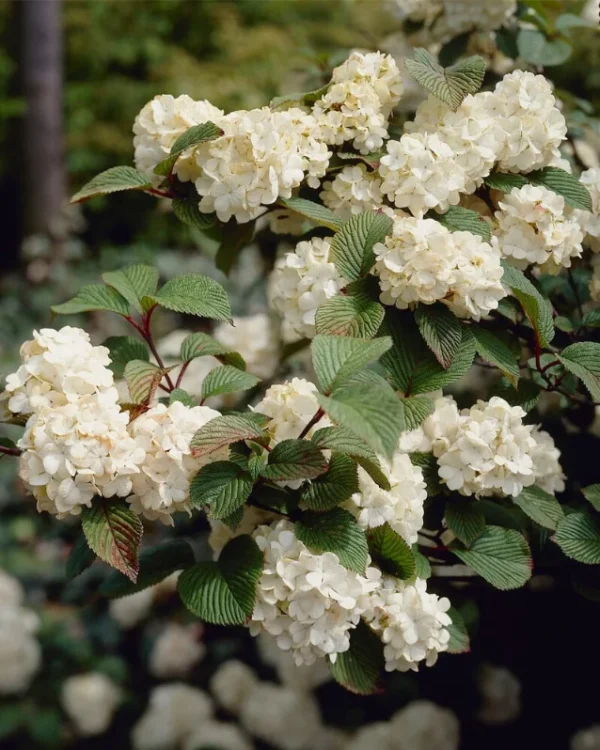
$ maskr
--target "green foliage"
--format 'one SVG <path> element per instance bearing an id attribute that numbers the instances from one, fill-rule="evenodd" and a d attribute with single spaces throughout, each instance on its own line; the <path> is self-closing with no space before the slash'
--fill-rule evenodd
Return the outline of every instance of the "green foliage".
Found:
<path id="1" fill-rule="evenodd" d="M 323 552 L 332 552 L 336 554 L 343 566 L 360 574 L 364 574 L 368 557 L 368 546 L 365 534 L 351 513 L 340 508 L 335 508 L 327 512 L 317 513 L 310 511 L 303 512 L 300 519 L 295 524 L 295 532 L 297 537 L 310 549 L 318 553 Z"/>
<path id="2" fill-rule="evenodd" d="M 122 191 L 141 190 L 147 190 L 152 188 L 152 184 L 145 177 L 132 167 L 128 166 L 120 166 L 110 168 L 95 177 L 87 183 L 71 198 L 71 203 L 78 203 L 99 195 L 109 194 Z"/>
<path id="3" fill-rule="evenodd" d="M 351 692 L 361 695 L 369 695 L 378 691 L 379 680 L 384 664 L 383 647 L 380 640 L 365 622 L 360 621 L 358 625 L 350 634 L 350 648 L 345 652 L 338 654 L 335 663 L 330 664 L 331 671 L 335 680 Z"/>
<path id="4" fill-rule="evenodd" d="M 142 523 L 139 518 L 123 501 L 107 502 L 100 502 L 96 499 L 91 508 L 85 508 L 81 515 L 83 532 L 90 548 L 98 557 L 128 577 L 134 584 L 137 580 L 139 569 L 139 548 L 143 531 Z"/>
<path id="5" fill-rule="evenodd" d="M 248 222 L 243 224 L 239 224 L 234 220 L 230 220 L 223 228 L 221 243 L 215 257 L 215 266 L 226 275 L 230 275 L 229 274 L 243 248 L 251 243 L 255 229 L 255 222 Z"/>
<path id="6" fill-rule="evenodd" d="M 314 223 L 320 226 L 323 226 L 335 232 L 342 228 L 343 222 L 331 211 L 321 204 L 299 197 L 292 197 L 286 199 L 280 198 L 278 202 L 284 207 L 289 209 L 309 219 Z"/>
<path id="7" fill-rule="evenodd" d="M 427 417 L 433 413 L 435 406 L 435 402 L 431 399 L 423 396 L 404 398 L 401 402 L 404 412 L 404 417 L 405 427 L 407 431 L 413 430 L 420 426 Z"/>
<path id="8" fill-rule="evenodd" d="M 333 508 L 349 499 L 354 493 L 359 491 L 358 477 L 356 464 L 351 458 L 340 453 L 334 453 L 331 457 L 327 471 L 306 485 L 301 494 L 301 501 L 308 509 L 318 511 L 325 511 Z"/>
<path id="9" fill-rule="evenodd" d="M 564 39 L 548 39 L 544 33 L 537 29 L 529 29 L 523 28 L 519 30 L 517 37 L 517 44 L 520 57 L 526 62 L 533 65 L 550 67 L 562 64 L 570 57 L 572 50 L 571 45 Z"/>
<path id="10" fill-rule="evenodd" d="M 474 337 L 477 354 L 486 361 L 496 366 L 502 373 L 516 389 L 520 375 L 519 363 L 520 349 L 518 342 L 502 331 L 491 331 L 480 326 L 472 326 L 471 331 Z"/>
<path id="11" fill-rule="evenodd" d="M 201 332 L 197 332 L 187 336 L 182 343 L 180 353 L 181 359 L 185 362 L 191 361 L 197 357 L 206 356 L 214 356 L 225 364 L 231 365 L 245 371 L 245 363 L 242 357 L 237 353 L 228 351 L 222 344 L 208 334 Z"/>
<path id="12" fill-rule="evenodd" d="M 570 372 L 580 378 L 590 393 L 594 401 L 600 401 L 600 344 L 589 342 L 579 342 L 566 347 L 558 357 L 563 366 Z"/>
<path id="13" fill-rule="evenodd" d="M 374 562 L 385 573 L 403 580 L 411 579 L 415 573 L 416 565 L 411 547 L 386 523 L 368 531 L 368 542 L 369 552 Z"/>
<path id="14" fill-rule="evenodd" d="M 454 314 L 441 304 L 434 305 L 419 305 L 415 312 L 415 318 L 420 332 L 428 346 L 444 369 L 448 369 L 454 360 L 462 341 L 462 329 L 460 323 Z"/>
<path id="15" fill-rule="evenodd" d="M 600 511 L 600 484 L 594 484 L 588 486 L 582 490 L 584 496 L 592 506 L 595 510 Z"/>
<path id="16" fill-rule="evenodd" d="M 412 58 L 406 58 L 405 63 L 408 70 L 419 84 L 429 92 L 448 105 L 451 109 L 456 110 L 467 95 L 476 93 L 481 86 L 485 72 L 485 61 L 479 56 L 468 57 L 450 67 L 444 68 L 435 61 L 428 51 L 423 48 L 418 48 L 414 50 Z"/>
<path id="17" fill-rule="evenodd" d="M 204 231 L 213 226 L 216 222 L 216 215 L 212 213 L 207 214 L 200 211 L 197 198 L 175 198 L 172 202 L 173 213 L 179 221 L 193 229 Z"/>
<path id="18" fill-rule="evenodd" d="M 158 270 L 150 266 L 142 264 L 136 264 L 118 271 L 104 273 L 101 278 L 108 286 L 112 287 L 124 297 L 130 305 L 140 313 L 148 312 L 148 305 L 144 303 L 144 298 L 155 294 L 157 289 L 159 276 Z"/>
<path id="19" fill-rule="evenodd" d="M 87 544 L 87 539 L 82 531 L 77 537 L 66 563 L 66 576 L 69 581 L 82 573 L 95 561 L 96 557 L 94 553 Z"/>
<path id="20" fill-rule="evenodd" d="M 230 516 L 243 506 L 250 495 L 254 482 L 250 475 L 234 462 L 230 461 L 217 461 L 203 466 L 192 480 L 190 486 L 190 496 L 193 505 L 198 508 L 208 507 L 209 516 L 216 519 L 222 519 Z"/>
<path id="21" fill-rule="evenodd" d="M 227 295 L 222 286 L 209 277 L 198 274 L 184 274 L 169 281 L 154 295 L 149 295 L 149 299 L 160 306 L 175 312 L 189 314 L 216 320 L 231 321 L 231 311 Z"/>
<path id="22" fill-rule="evenodd" d="M 587 188 L 573 175 L 557 167 L 547 167 L 530 173 L 527 176 L 528 181 L 535 185 L 543 186 L 551 190 L 560 195 L 565 199 L 565 203 L 571 207 L 588 211 L 593 211 L 591 196 Z"/>
<path id="23" fill-rule="evenodd" d="M 470 650 L 470 638 L 462 615 L 456 608 L 452 607 L 447 611 L 453 623 L 447 628 L 450 634 L 450 639 L 448 645 L 448 653 L 455 654 L 468 653 Z"/>
<path id="24" fill-rule="evenodd" d="M 129 310 L 129 306 L 124 297 L 112 288 L 101 284 L 89 284 L 82 287 L 74 298 L 64 303 L 52 306 L 52 312 L 59 314 L 73 314 L 91 311 L 110 311 L 124 316 L 128 314 Z"/>
<path id="25" fill-rule="evenodd" d="M 170 150 L 170 156 L 166 159 L 160 162 L 154 169 L 154 173 L 161 176 L 168 176 L 172 171 L 179 156 L 188 149 L 205 142 L 215 139 L 223 134 L 223 130 L 211 122 L 204 123 L 192 126 L 177 138 Z"/>
<path id="26" fill-rule="evenodd" d="M 523 510 L 534 522 L 547 529 L 556 530 L 557 526 L 564 517 L 564 511 L 554 496 L 546 492 L 536 485 L 534 485 L 523 489 L 519 496 L 514 498 L 515 504 Z"/>
<path id="27" fill-rule="evenodd" d="M 145 360 L 131 360 L 125 366 L 123 374 L 128 387 L 129 392 L 132 403 L 137 404 L 149 403 L 153 397 L 165 372 L 164 370 L 156 365 Z"/>
<path id="28" fill-rule="evenodd" d="M 504 272 L 502 282 L 510 288 L 511 292 L 519 301 L 537 335 L 542 346 L 549 346 L 554 337 L 554 328 L 551 309 L 548 303 L 523 273 L 508 263 L 502 261 Z"/>
<path id="29" fill-rule="evenodd" d="M 202 389 L 201 393 L 202 399 L 221 394 L 230 393 L 247 390 L 255 387 L 261 380 L 253 375 L 230 365 L 224 365 L 210 371 L 202 383 Z"/>
<path id="30" fill-rule="evenodd" d="M 434 219 L 451 231 L 467 231 L 489 242 L 491 238 L 491 232 L 489 227 L 485 220 L 475 211 L 458 206 L 451 206 L 443 213 L 439 213 L 432 211 L 428 212 L 426 217 Z"/>
<path id="31" fill-rule="evenodd" d="M 313 365 L 322 391 L 327 394 L 344 386 L 352 376 L 364 368 L 371 362 L 376 360 L 391 347 L 393 341 L 388 337 L 378 338 L 369 340 L 338 336 L 318 335 L 312 340 L 311 348 Z"/>
<path id="32" fill-rule="evenodd" d="M 330 251 L 330 258 L 341 275 L 349 281 L 355 281 L 366 276 L 375 262 L 373 250 L 374 245 L 383 241 L 386 236 L 392 232 L 393 221 L 385 214 L 373 211 L 367 211 L 350 218 L 333 238 Z"/>
<path id="33" fill-rule="evenodd" d="M 328 300 L 318 308 L 316 316 L 316 333 L 363 338 L 371 338 L 376 334 L 383 320 L 385 311 L 382 305 L 365 294 L 358 293 L 351 296 L 339 295 Z"/>
<path id="34" fill-rule="evenodd" d="M 453 498 L 447 502 L 445 509 L 445 519 L 449 529 L 454 533 L 458 540 L 468 547 L 472 545 L 484 532 L 486 527 L 485 517 L 478 507 L 476 502 L 461 498 Z"/>
<path id="35" fill-rule="evenodd" d="M 559 523 L 553 539 L 567 556 L 581 563 L 592 565 L 600 564 L 600 524 L 597 519 L 586 513 L 571 513 L 563 518 Z"/>
<path id="36" fill-rule="evenodd" d="M 117 378 L 123 377 L 125 367 L 131 360 L 138 360 L 149 361 L 149 352 L 145 344 L 138 339 L 132 336 L 114 336 L 104 340 L 103 345 L 109 349 L 109 354 L 111 361 L 111 369 Z"/>
<path id="37" fill-rule="evenodd" d="M 196 457 L 202 457 L 231 444 L 243 440 L 251 440 L 262 442 L 267 438 L 264 427 L 268 422 L 268 418 L 261 419 L 254 414 L 229 414 L 212 419 L 196 432 L 190 444 L 192 454 Z"/>
<path id="38" fill-rule="evenodd" d="M 305 479 L 313 479 L 324 473 L 327 469 L 327 461 L 321 450 L 309 440 L 289 439 L 277 443 L 268 456 L 268 462 L 262 473 L 265 478 L 274 481 Z"/>

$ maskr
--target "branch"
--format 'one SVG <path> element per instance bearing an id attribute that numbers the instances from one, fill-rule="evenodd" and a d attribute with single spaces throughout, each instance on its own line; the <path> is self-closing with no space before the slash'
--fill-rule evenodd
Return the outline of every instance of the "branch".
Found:
<path id="1" fill-rule="evenodd" d="M 323 409 L 319 407 L 319 408 L 301 432 L 298 439 L 304 439 L 308 433 L 318 422 L 324 415 Z"/>
<path id="2" fill-rule="evenodd" d="M 23 452 L 18 448 L 14 448 L 0 445 L 0 454 L 1 454 L 19 457 Z"/>

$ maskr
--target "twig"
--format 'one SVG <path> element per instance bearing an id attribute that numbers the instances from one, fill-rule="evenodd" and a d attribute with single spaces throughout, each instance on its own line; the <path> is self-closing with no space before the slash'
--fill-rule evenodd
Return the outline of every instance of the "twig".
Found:
<path id="1" fill-rule="evenodd" d="M 18 448 L 13 448 L 6 446 L 1 446 L 0 444 L 0 453 L 7 455 L 15 456 L 19 457 L 22 453 L 22 451 Z"/>
<path id="2" fill-rule="evenodd" d="M 304 428 L 300 434 L 298 439 L 304 439 L 308 433 L 318 422 L 324 415 L 324 412 L 322 408 L 319 408 Z"/>

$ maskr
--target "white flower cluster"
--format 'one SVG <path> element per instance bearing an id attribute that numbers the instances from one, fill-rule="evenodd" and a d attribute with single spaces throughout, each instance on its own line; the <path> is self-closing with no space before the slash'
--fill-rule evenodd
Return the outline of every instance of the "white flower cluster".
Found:
<path id="1" fill-rule="evenodd" d="M 498 306 L 498 301 L 507 295 L 501 283 L 503 272 L 500 262 L 501 257 L 496 243 L 489 244 L 470 232 L 451 232 L 435 220 L 401 217 L 394 221 L 392 234 L 373 248 L 376 258 L 375 272 L 379 277 L 381 292 L 380 298 L 383 303 L 405 309 L 419 302 L 430 304 L 440 301 L 447 306 L 459 317 L 469 317 L 477 320 Z"/>
<path id="2" fill-rule="evenodd" d="M 40 668 L 42 659 L 41 649 L 35 635 L 39 625 L 38 617 L 33 611 L 23 607 L 24 593 L 18 581 L 0 569 L 0 695 L 9 695 L 25 691 Z"/>
<path id="3" fill-rule="evenodd" d="M 269 281 L 268 293 L 270 306 L 283 318 L 282 334 L 285 341 L 294 341 L 304 337 L 315 337 L 315 320 L 317 308 L 325 301 L 335 296 L 347 282 L 342 278 L 329 257 L 331 240 L 316 238 L 298 243 L 294 251 L 285 254 L 277 260 Z"/>
<path id="4" fill-rule="evenodd" d="M 280 344 L 277 329 L 271 317 L 263 312 L 244 317 L 234 317 L 232 324 L 222 323 L 214 330 L 214 336 L 223 346 L 228 347 L 230 351 L 238 352 L 245 359 L 247 371 L 262 379 L 269 379 L 275 372 L 279 364 Z"/>
<path id="5" fill-rule="evenodd" d="M 500 28 L 517 10 L 517 0 L 499 0 L 493 3 L 483 3 L 479 0 L 388 0 L 388 7 L 393 14 L 402 20 L 407 19 L 418 22 L 423 21 L 432 40 L 441 41 L 472 31 L 487 32 Z"/>
<path id="6" fill-rule="evenodd" d="M 345 167 L 336 174 L 333 180 L 325 182 L 320 197 L 324 204 L 343 220 L 348 219 L 352 216 L 363 212 L 381 207 L 383 202 L 383 195 L 381 190 L 382 180 L 377 171 L 369 171 L 365 164 L 359 164 Z"/>
<path id="7" fill-rule="evenodd" d="M 542 266 L 544 271 L 557 272 L 563 267 L 570 267 L 572 258 L 581 257 L 583 233 L 578 214 L 582 212 L 576 212 L 568 208 L 563 197 L 542 186 L 526 185 L 520 188 L 513 188 L 499 203 L 499 210 L 495 214 L 498 225 L 494 232 L 502 254 L 521 268 L 534 264 Z"/>
<path id="8" fill-rule="evenodd" d="M 149 670 L 151 674 L 160 679 L 176 678 L 185 677 L 204 656 L 207 648 L 198 639 L 198 629 L 195 625 L 185 626 L 171 621 L 161 632 L 153 645 L 149 661 Z"/>
<path id="9" fill-rule="evenodd" d="M 480 672 L 478 682 L 482 703 L 478 715 L 479 719 L 484 723 L 498 725 L 513 721 L 518 717 L 521 711 L 521 684 L 517 677 L 509 670 L 503 667 L 498 667 L 491 664 L 484 664 Z"/>
<path id="10" fill-rule="evenodd" d="M 595 724 L 579 731 L 570 739 L 569 750 L 600 750 L 600 724 Z"/>
<path id="11" fill-rule="evenodd" d="M 254 407 L 256 411 L 271 418 L 267 426 L 273 444 L 289 439 L 296 439 L 320 407 L 317 398 L 318 389 L 313 382 L 299 378 L 294 378 L 284 383 L 273 385 L 266 391 L 262 400 Z M 330 425 L 328 418 L 324 415 L 308 434 L 309 439 L 316 430 Z"/>
<path id="12" fill-rule="evenodd" d="M 68 678 L 63 684 L 61 695 L 62 706 L 73 723 L 78 734 L 82 736 L 94 736 L 102 734 L 109 728 L 114 714 L 116 710 L 122 702 L 123 696 L 121 689 L 105 675 L 99 672 L 90 672 Z"/>

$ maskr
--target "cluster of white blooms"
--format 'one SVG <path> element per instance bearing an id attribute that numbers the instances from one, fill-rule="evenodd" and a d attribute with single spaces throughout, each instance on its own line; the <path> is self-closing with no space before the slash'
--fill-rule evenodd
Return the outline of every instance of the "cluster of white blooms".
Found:
<path id="1" fill-rule="evenodd" d="M 281 683 L 298 691 L 309 692 L 332 679 L 332 674 L 325 660 L 316 660 L 314 664 L 297 666 L 294 661 L 293 655 L 288 651 L 281 650 L 274 639 L 266 634 L 260 634 L 257 639 L 258 648 L 262 661 L 275 669 L 278 678 Z"/>
<path id="2" fill-rule="evenodd" d="M 204 656 L 207 648 L 198 639 L 199 632 L 197 627 L 193 625 L 186 627 L 173 622 L 168 624 L 159 635 L 153 645 L 149 661 L 149 670 L 151 674 L 160 679 L 183 677 L 189 673 L 193 668 Z"/>
<path id="3" fill-rule="evenodd" d="M 449 600 L 427 592 L 426 580 L 417 579 L 414 584 L 405 584 L 397 579 L 386 577 L 379 588 L 371 597 L 371 606 L 364 616 L 372 629 L 379 634 L 384 644 L 385 671 L 418 671 L 419 662 L 425 661 L 427 666 L 432 666 L 437 660 L 439 653 L 447 650 L 450 635 L 447 628 L 452 622 L 447 612 L 451 605 Z"/>
<path id="4" fill-rule="evenodd" d="M 484 664 L 481 669 L 478 681 L 482 702 L 478 715 L 479 719 L 486 724 L 501 724 L 513 721 L 519 716 L 521 709 L 521 685 L 517 677 L 509 670 L 503 667 L 499 667 L 489 664 Z"/>
<path id="5" fill-rule="evenodd" d="M 354 148 L 365 154 L 380 148 L 387 137 L 388 118 L 403 93 L 403 84 L 398 68 L 393 58 L 380 52 L 365 54 L 355 51 L 341 65 L 334 69 L 331 82 L 325 94 L 314 104 L 313 113 L 321 129 L 321 136 L 329 145 L 339 145 L 351 140 Z"/>
<path id="6" fill-rule="evenodd" d="M 113 715 L 121 703 L 123 698 L 121 689 L 105 675 L 99 672 L 90 672 L 68 678 L 63 684 L 61 695 L 62 706 L 73 723 L 78 734 L 82 736 L 94 736 L 102 734 L 107 730 L 111 723 Z"/>
<path id="7" fill-rule="evenodd" d="M 147 618 L 155 601 L 164 595 L 168 596 L 176 591 L 176 586 L 180 571 L 177 571 L 158 583 L 133 594 L 116 599 L 112 599 L 109 604 L 109 612 L 112 618 L 118 623 L 120 627 L 127 630 L 133 628 Z"/>
<path id="8" fill-rule="evenodd" d="M 580 212 L 580 219 L 584 232 L 586 233 L 585 242 L 595 253 L 600 253 L 600 168 L 597 167 L 588 169 L 581 174 L 579 180 L 586 187 L 590 194 L 592 201 L 592 212 Z"/>
<path id="9" fill-rule="evenodd" d="M 383 202 L 383 197 L 381 189 L 382 179 L 376 171 L 369 171 L 365 164 L 360 164 L 345 167 L 335 175 L 333 180 L 325 182 L 320 197 L 324 204 L 343 220 L 348 219 L 352 216 L 368 210 L 379 208 Z"/>
<path id="10" fill-rule="evenodd" d="M 498 225 L 494 233 L 497 238 L 502 255 L 508 258 L 522 269 L 533 264 L 541 265 L 545 271 L 556 272 L 562 267 L 570 267 L 572 258 L 580 258 L 582 250 L 583 231 L 577 213 L 566 208 L 564 198 L 556 193 L 542 186 L 526 185 L 520 188 L 513 188 L 499 203 L 499 209 L 495 215 Z"/>
<path id="11" fill-rule="evenodd" d="M 222 323 L 214 330 L 214 336 L 223 346 L 228 347 L 230 351 L 238 352 L 245 359 L 247 371 L 263 379 L 268 379 L 274 374 L 279 364 L 280 344 L 277 329 L 271 317 L 263 312 L 244 317 L 234 317 L 232 323 Z"/>
<path id="12" fill-rule="evenodd" d="M 550 494 L 565 491 L 565 475 L 560 464 L 560 452 L 550 434 L 535 425 L 532 430 L 531 435 L 535 442 L 531 455 L 533 462 L 533 470 L 537 485 Z"/>
<path id="13" fill-rule="evenodd" d="M 422 469 L 413 465 L 405 453 L 396 452 L 390 462 L 380 456 L 382 468 L 391 485 L 390 490 L 384 490 L 371 478 L 365 470 L 359 467 L 358 471 L 359 481 L 359 492 L 353 494 L 346 506 L 350 511 L 356 514 L 359 524 L 365 528 L 373 528 L 387 523 L 409 544 L 416 543 L 418 532 L 423 527 L 423 508 L 427 495 Z"/>
<path id="14" fill-rule="evenodd" d="M 39 623 L 37 615 L 32 611 L 23 607 L 24 593 L 18 581 L 0 569 L 0 695 L 19 693 L 27 689 L 41 665 L 41 648 L 35 636 Z"/>
<path id="15" fill-rule="evenodd" d="M 335 296 L 347 282 L 342 278 L 329 258 L 331 242 L 330 238 L 314 239 L 297 243 L 294 251 L 286 253 L 277 260 L 269 281 L 268 296 L 271 307 L 281 315 L 283 320 L 282 333 L 284 340 L 292 341 L 305 337 L 312 338 L 315 334 L 315 320 L 317 308 L 325 301 Z"/>
<path id="16" fill-rule="evenodd" d="M 369 606 L 369 594 L 379 587 L 381 574 L 374 566 L 367 568 L 366 575 L 362 576 L 343 567 L 334 553 L 314 554 L 295 536 L 293 525 L 285 519 L 270 526 L 259 526 L 252 534 L 264 557 L 264 568 L 258 585 L 256 605 L 249 624 L 252 635 L 265 631 L 275 637 L 280 648 L 292 651 L 296 664 L 312 664 L 317 657 L 329 656 L 335 662 L 336 655 L 349 649 L 349 635 Z"/>
<path id="17" fill-rule="evenodd" d="M 600 723 L 583 729 L 578 732 L 570 739 L 569 750 L 600 750 Z"/>
<path id="18" fill-rule="evenodd" d="M 277 443 L 284 440 L 297 438 L 320 407 L 317 398 L 318 389 L 313 382 L 299 378 L 294 378 L 284 383 L 271 386 L 265 393 L 263 398 L 255 407 L 255 411 L 271 418 L 267 426 L 272 438 L 272 443 Z M 329 419 L 324 415 L 309 432 L 307 437 L 311 437 L 315 430 L 331 425 Z"/>
<path id="19" fill-rule="evenodd" d="M 459 317 L 469 317 L 477 320 L 498 306 L 498 301 L 507 295 L 501 283 L 503 272 L 500 253 L 496 243 L 489 244 L 470 232 L 451 232 L 434 219 L 421 219 L 410 217 L 401 217 L 394 220 L 393 231 L 384 241 L 373 246 L 376 259 L 375 272 L 379 277 L 381 302 L 404 309 L 419 302 L 430 304 L 439 301 L 446 305 Z"/>

